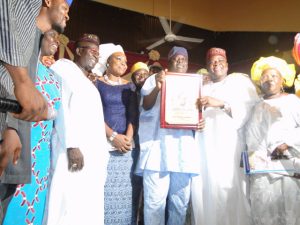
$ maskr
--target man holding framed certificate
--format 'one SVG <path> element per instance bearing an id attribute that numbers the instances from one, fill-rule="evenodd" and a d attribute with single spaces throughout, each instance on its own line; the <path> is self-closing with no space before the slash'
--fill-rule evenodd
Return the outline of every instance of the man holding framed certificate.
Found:
<path id="1" fill-rule="evenodd" d="M 141 91 L 141 97 L 142 109 L 140 113 L 139 129 L 140 147 L 140 155 L 137 167 L 137 174 L 143 175 L 144 193 L 144 215 L 145 225 L 165 225 L 165 217 L 166 201 L 168 198 L 168 217 L 166 220 L 168 225 L 183 225 L 185 222 L 188 205 L 190 197 L 190 189 L 191 177 L 199 174 L 200 170 L 200 157 L 197 157 L 197 148 L 195 145 L 194 135 L 192 129 L 170 129 L 161 127 L 161 91 L 166 79 L 166 71 L 161 71 L 160 73 L 150 76 L 146 81 Z M 186 73 L 188 68 L 188 54 L 185 48 L 175 46 L 170 51 L 168 57 L 168 71 L 174 73 Z M 204 121 L 198 118 L 198 124 L 193 128 L 198 129 L 204 129 Z M 177 103 L 187 106 L 188 109 L 187 103 L 196 106 L 196 98 L 194 104 L 182 99 Z M 175 87 L 180 94 L 181 87 Z M 199 93 L 199 86 L 197 90 Z M 197 117 L 199 113 L 197 110 Z"/>

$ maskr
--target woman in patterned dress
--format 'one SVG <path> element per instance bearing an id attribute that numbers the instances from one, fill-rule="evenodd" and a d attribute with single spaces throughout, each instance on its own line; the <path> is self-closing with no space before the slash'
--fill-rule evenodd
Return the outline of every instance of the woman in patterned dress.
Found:
<path id="1" fill-rule="evenodd" d="M 104 44 L 100 46 L 101 60 L 105 60 L 104 64 L 107 66 L 105 75 L 98 80 L 96 84 L 101 96 L 103 106 L 106 129 L 106 135 L 111 147 L 107 171 L 107 177 L 104 192 L 105 197 L 104 201 L 105 205 L 105 225 L 127 225 L 136 224 L 137 210 L 141 184 L 139 179 L 133 174 L 134 164 L 136 161 L 138 152 L 134 145 L 133 137 L 137 119 L 137 107 L 136 96 L 133 83 L 127 81 L 121 77 L 126 72 L 127 66 L 127 59 L 121 46 L 116 46 L 113 44 Z"/>
<path id="2" fill-rule="evenodd" d="M 50 143 L 54 120 L 46 120 L 48 121 L 33 122 L 31 126 L 31 158 L 32 168 L 31 183 L 18 185 L 15 193 L 8 207 L 7 213 L 4 220 L 3 225 L 15 225 L 30 224 L 38 225 L 42 224 L 48 190 L 50 163 L 51 148 Z M 54 62 L 53 56 L 57 50 L 59 44 L 58 39 L 58 33 L 54 30 L 49 30 L 44 35 L 41 41 L 41 55 L 38 64 L 35 86 L 42 94 L 48 103 L 48 107 L 56 110 L 59 108 L 61 99 L 60 88 L 60 84 L 56 75 L 47 68 Z"/>

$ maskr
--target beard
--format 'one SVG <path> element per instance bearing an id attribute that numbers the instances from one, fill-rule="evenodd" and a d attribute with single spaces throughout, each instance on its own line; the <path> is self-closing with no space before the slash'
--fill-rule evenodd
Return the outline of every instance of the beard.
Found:
<path id="1" fill-rule="evenodd" d="M 58 24 L 54 24 L 52 25 L 52 29 L 54 29 L 56 31 L 60 34 L 62 34 L 64 31 L 64 27 L 62 25 Z"/>

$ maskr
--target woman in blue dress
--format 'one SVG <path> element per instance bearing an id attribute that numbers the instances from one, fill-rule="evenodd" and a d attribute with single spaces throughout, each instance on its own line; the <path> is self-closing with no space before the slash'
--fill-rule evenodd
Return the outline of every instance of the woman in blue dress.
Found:
<path id="1" fill-rule="evenodd" d="M 104 116 L 106 128 L 106 135 L 111 147 L 107 171 L 107 178 L 104 190 L 105 200 L 104 198 L 105 208 L 105 225 L 127 225 L 136 224 L 137 211 L 141 182 L 133 173 L 138 154 L 133 138 L 137 120 L 137 104 L 136 100 L 135 87 L 133 83 L 129 82 L 121 77 L 126 72 L 127 66 L 127 59 L 121 46 L 116 46 L 112 44 L 100 45 L 101 59 L 105 61 L 106 67 L 106 74 L 95 83 L 101 96 L 104 112 Z"/>
<path id="2" fill-rule="evenodd" d="M 47 121 L 33 122 L 31 126 L 31 158 L 32 168 L 31 183 L 18 185 L 15 193 L 8 207 L 6 215 L 4 219 L 3 225 L 41 225 L 43 220 L 45 209 L 49 178 L 51 149 L 50 142 L 54 120 L 47 120 Z M 58 33 L 54 30 L 50 30 L 44 34 L 41 43 L 41 55 L 37 67 L 37 73 L 35 85 L 38 90 L 43 94 L 48 103 L 48 107 L 56 110 L 59 108 L 61 99 L 60 88 L 60 84 L 56 76 L 48 68 L 54 61 L 53 56 L 57 50 L 59 44 L 58 39 Z"/>

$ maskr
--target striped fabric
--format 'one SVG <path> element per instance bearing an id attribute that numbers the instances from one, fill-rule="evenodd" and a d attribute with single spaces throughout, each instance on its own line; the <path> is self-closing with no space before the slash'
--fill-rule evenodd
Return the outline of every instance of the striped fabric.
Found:
<path id="1" fill-rule="evenodd" d="M 17 66 L 21 66 L 26 67 L 28 63 L 30 57 L 32 53 L 36 22 L 35 18 L 38 14 L 40 9 L 42 0 L 0 0 L 0 60 L 12 65 Z"/>
<path id="2" fill-rule="evenodd" d="M 13 84 L 7 70 L 3 65 L 3 62 L 15 66 L 26 67 L 28 64 L 32 53 L 36 27 L 36 17 L 40 11 L 42 0 L 0 0 L 0 97 L 7 97 L 13 94 Z M 1 135 L 5 122 L 5 114 L 0 113 L 0 138 L 1 140 Z"/>

